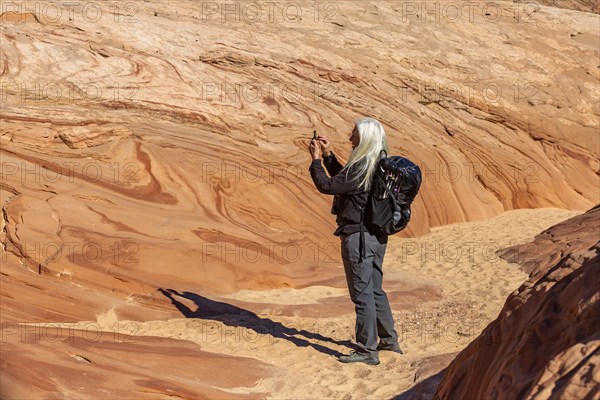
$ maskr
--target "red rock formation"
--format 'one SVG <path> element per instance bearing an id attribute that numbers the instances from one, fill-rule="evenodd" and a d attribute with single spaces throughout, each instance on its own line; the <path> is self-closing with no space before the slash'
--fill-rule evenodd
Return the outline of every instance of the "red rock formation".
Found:
<path id="1" fill-rule="evenodd" d="M 176 394 L 176 398 L 193 399 L 237 398 L 244 399 L 263 399 L 263 394 L 233 394 L 227 391 L 233 388 L 250 387 L 273 371 L 268 365 L 252 359 L 215 354 L 200 350 L 196 343 L 168 338 L 131 336 L 127 333 L 102 332 L 98 325 L 91 324 L 83 330 L 57 326 L 5 324 L 1 328 L 2 344 L 0 355 L 2 362 L 2 373 L 0 377 L 0 396 L 4 399 L 39 399 L 44 398 L 77 399 L 122 398 L 155 399 L 168 397 Z"/>
<path id="2" fill-rule="evenodd" d="M 48 2 L 4 2 L 0 20 L 0 117 L 1 281 L 2 323 L 93 320 L 112 308 L 119 319 L 144 320 L 181 316 L 157 288 L 169 288 L 212 296 L 244 289 L 256 290 L 325 284 L 342 288 L 338 238 L 332 237 L 334 217 L 329 213 L 331 198 L 317 193 L 309 177 L 307 145 L 312 129 L 329 136 L 341 160 L 349 155 L 348 135 L 356 118 L 367 115 L 380 119 L 386 128 L 392 153 L 406 155 L 422 167 L 425 177 L 406 236 L 424 234 L 435 226 L 490 217 L 514 208 L 554 207 L 584 210 L 598 199 L 598 120 L 597 15 L 572 12 L 575 16 L 563 21 L 564 10 L 543 6 L 535 11 L 505 1 L 493 9 L 502 13 L 497 20 L 485 14 L 486 2 L 478 2 L 472 20 L 466 7 L 458 21 L 450 15 L 426 15 L 403 8 L 405 2 L 333 2 L 318 10 L 304 6 L 304 17 L 290 20 L 280 6 L 251 23 L 242 15 L 202 14 L 202 4 L 177 0 L 167 2 L 95 2 L 102 12 L 96 16 L 86 4 L 60 3 L 58 15 Z M 436 296 L 436 291 L 421 287 L 405 299 Z"/>
<path id="3" fill-rule="evenodd" d="M 519 261 L 526 265 L 535 265 L 529 279 L 514 293 L 510 295 L 498 317 L 465 349 L 457 356 L 447 369 L 434 398 L 442 399 L 597 399 L 600 395 L 600 270 L 600 241 L 600 204 L 585 213 L 554 226 L 536 237 L 532 246 L 513 247 L 508 253 L 513 261 L 517 252 Z"/>
<path id="4" fill-rule="evenodd" d="M 425 18 L 397 3 L 344 2 L 332 13 L 291 23 L 278 15 L 249 24 L 243 18 L 224 24 L 220 13 L 208 17 L 186 2 L 172 1 L 167 9 L 154 2 L 142 2 L 134 14 L 106 5 L 98 20 L 87 17 L 81 4 L 62 11 L 62 19 L 17 2 L 5 10 L 1 32 L 2 109 L 0 113 L 2 225 L 3 288 L 15 306 L 26 302 L 35 315 L 64 315 L 90 320 L 92 310 L 109 297 L 121 315 L 144 314 L 169 304 L 153 295 L 159 286 L 222 293 L 245 289 L 299 287 L 332 279 L 340 262 L 338 238 L 332 237 L 335 221 L 329 212 L 331 198 L 316 193 L 308 173 L 307 141 L 314 128 L 330 137 L 340 158 L 346 158 L 350 149 L 347 139 L 354 119 L 365 114 L 380 118 L 387 130 L 392 152 L 406 155 L 423 167 L 424 181 L 405 236 L 425 234 L 433 226 L 492 217 L 507 209 L 553 207 L 585 210 L 598 199 L 598 73 L 594 41 L 598 34 L 598 15 L 582 13 L 564 23 L 556 23 L 564 10 L 542 6 L 524 22 L 513 19 L 526 5 L 505 3 L 493 8 L 503 12 L 497 21 L 484 14 L 484 1 L 457 21 L 444 14 Z M 62 287 L 33 296 L 29 271 L 46 274 L 39 288 Z M 80 299 L 81 310 L 63 307 L 66 298 Z M 17 307 L 14 316 L 28 313 Z"/>
<path id="5" fill-rule="evenodd" d="M 600 13 L 600 3 L 595 0 L 537 0 L 534 2 L 530 2 L 524 1 L 531 7 L 537 7 L 537 4 L 542 4 L 548 6 L 556 7 L 580 11 L 591 12 L 596 13 Z"/>

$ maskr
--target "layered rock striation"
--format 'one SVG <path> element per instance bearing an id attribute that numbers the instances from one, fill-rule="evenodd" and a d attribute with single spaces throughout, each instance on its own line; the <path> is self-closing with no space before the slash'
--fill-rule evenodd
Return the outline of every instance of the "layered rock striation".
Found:
<path id="1" fill-rule="evenodd" d="M 503 256 L 532 270 L 529 279 L 516 291 L 510 295 L 498 317 L 452 361 L 437 389 L 434 399 L 505 399 L 509 398 L 530 399 L 594 399 L 600 395 L 600 383 L 598 367 L 600 363 L 600 254 L 600 204 L 585 213 L 554 226 L 537 236 L 532 243 L 505 249 Z"/>

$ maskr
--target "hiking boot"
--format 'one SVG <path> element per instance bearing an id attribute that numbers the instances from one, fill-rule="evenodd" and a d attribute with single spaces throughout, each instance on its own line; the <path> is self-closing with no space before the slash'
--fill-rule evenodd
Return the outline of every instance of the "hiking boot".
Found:
<path id="1" fill-rule="evenodd" d="M 361 362 L 365 363 L 369 365 L 378 365 L 380 362 L 378 357 L 369 355 L 369 354 L 360 353 L 353 351 L 348 355 L 339 356 L 338 361 L 344 363 L 348 363 Z"/>
<path id="2" fill-rule="evenodd" d="M 396 343 L 391 345 L 386 345 L 382 343 L 379 343 L 377 347 L 377 350 L 382 351 L 391 351 L 400 354 L 404 354 L 399 345 L 399 344 Z"/>

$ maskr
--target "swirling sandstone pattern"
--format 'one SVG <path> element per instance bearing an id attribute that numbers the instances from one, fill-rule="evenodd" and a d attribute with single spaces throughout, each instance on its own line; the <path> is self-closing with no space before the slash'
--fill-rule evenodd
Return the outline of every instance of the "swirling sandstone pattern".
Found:
<path id="1" fill-rule="evenodd" d="M 491 217 L 510 209 L 548 207 L 584 210 L 596 204 L 599 194 L 598 172 L 599 120 L 598 15 L 505 1 L 488 8 L 482 1 L 453 15 L 451 6 L 436 13 L 408 7 L 402 2 L 331 2 L 298 12 L 280 7 L 251 16 L 241 1 L 230 11 L 178 0 L 95 3 L 100 13 L 77 2 L 51 8 L 52 2 L 2 3 L 0 22 L 1 139 L 2 322 L 72 321 L 95 320 L 99 311 L 116 310 L 120 319 L 139 321 L 181 316 L 157 288 L 170 288 L 197 293 L 223 294 L 245 289 L 254 290 L 321 285 L 340 288 L 338 241 L 330 235 L 334 228 L 329 197 L 316 193 L 308 175 L 307 141 L 314 128 L 331 138 L 336 152 L 344 160 L 350 150 L 346 139 L 356 118 L 367 114 L 383 121 L 394 153 L 408 156 L 422 167 L 425 181 L 414 205 L 413 221 L 403 236 L 422 235 L 436 226 Z M 415 292 L 438 296 L 436 290 L 416 288 Z"/>
<path id="2" fill-rule="evenodd" d="M 112 248 L 113 259 L 127 259 L 127 240 L 138 261 L 135 268 L 115 268 L 112 272 L 128 283 L 143 276 L 167 274 L 217 290 L 295 286 L 315 277 L 308 250 L 296 259 L 287 246 L 313 247 L 331 238 L 333 219 L 329 212 L 329 198 L 315 194 L 307 173 L 306 137 L 313 128 L 331 137 L 342 158 L 347 154 L 346 136 L 355 118 L 370 114 L 385 122 L 393 152 L 408 155 L 423 167 L 425 179 L 407 235 L 426 233 L 431 226 L 490 217 L 508 209 L 540 207 L 590 208 L 598 198 L 598 109 L 597 15 L 537 6 L 533 8 L 499 2 L 496 21 L 477 7 L 454 18 L 447 14 L 425 16 L 396 3 L 342 2 L 313 18 L 306 14 L 300 19 L 283 18 L 280 9 L 252 24 L 240 12 L 236 17 L 174 1 L 166 7 L 154 2 L 135 3 L 135 10 L 106 9 L 95 23 L 76 6 L 70 21 L 43 14 L 23 15 L 5 11 L 2 17 L 2 146 L 5 241 L 9 252 L 35 272 L 49 269 L 45 257 L 30 257 L 24 249 L 44 240 L 60 244 L 85 238 Z M 237 249 L 246 246 L 246 262 L 227 261 L 221 251 L 228 243 Z M 271 252 L 272 263 L 247 262 Z M 99 263 L 109 268 L 108 254 Z"/>

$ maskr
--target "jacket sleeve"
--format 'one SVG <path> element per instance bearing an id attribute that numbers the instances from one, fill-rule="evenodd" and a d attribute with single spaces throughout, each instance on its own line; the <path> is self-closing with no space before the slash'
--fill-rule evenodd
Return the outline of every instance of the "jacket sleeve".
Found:
<path id="1" fill-rule="evenodd" d="M 326 169 L 330 176 L 332 176 L 332 177 L 336 175 L 341 171 L 343 167 L 339 162 L 332 151 L 328 157 L 323 157 L 323 163 Z"/>
<path id="2" fill-rule="evenodd" d="M 339 195 L 349 193 L 355 191 L 357 187 L 357 183 L 350 172 L 350 170 L 347 175 L 345 172 L 339 172 L 332 177 L 328 177 L 321 163 L 321 160 L 313 160 L 309 168 L 310 173 L 314 183 L 320 193 L 332 195 Z"/>

